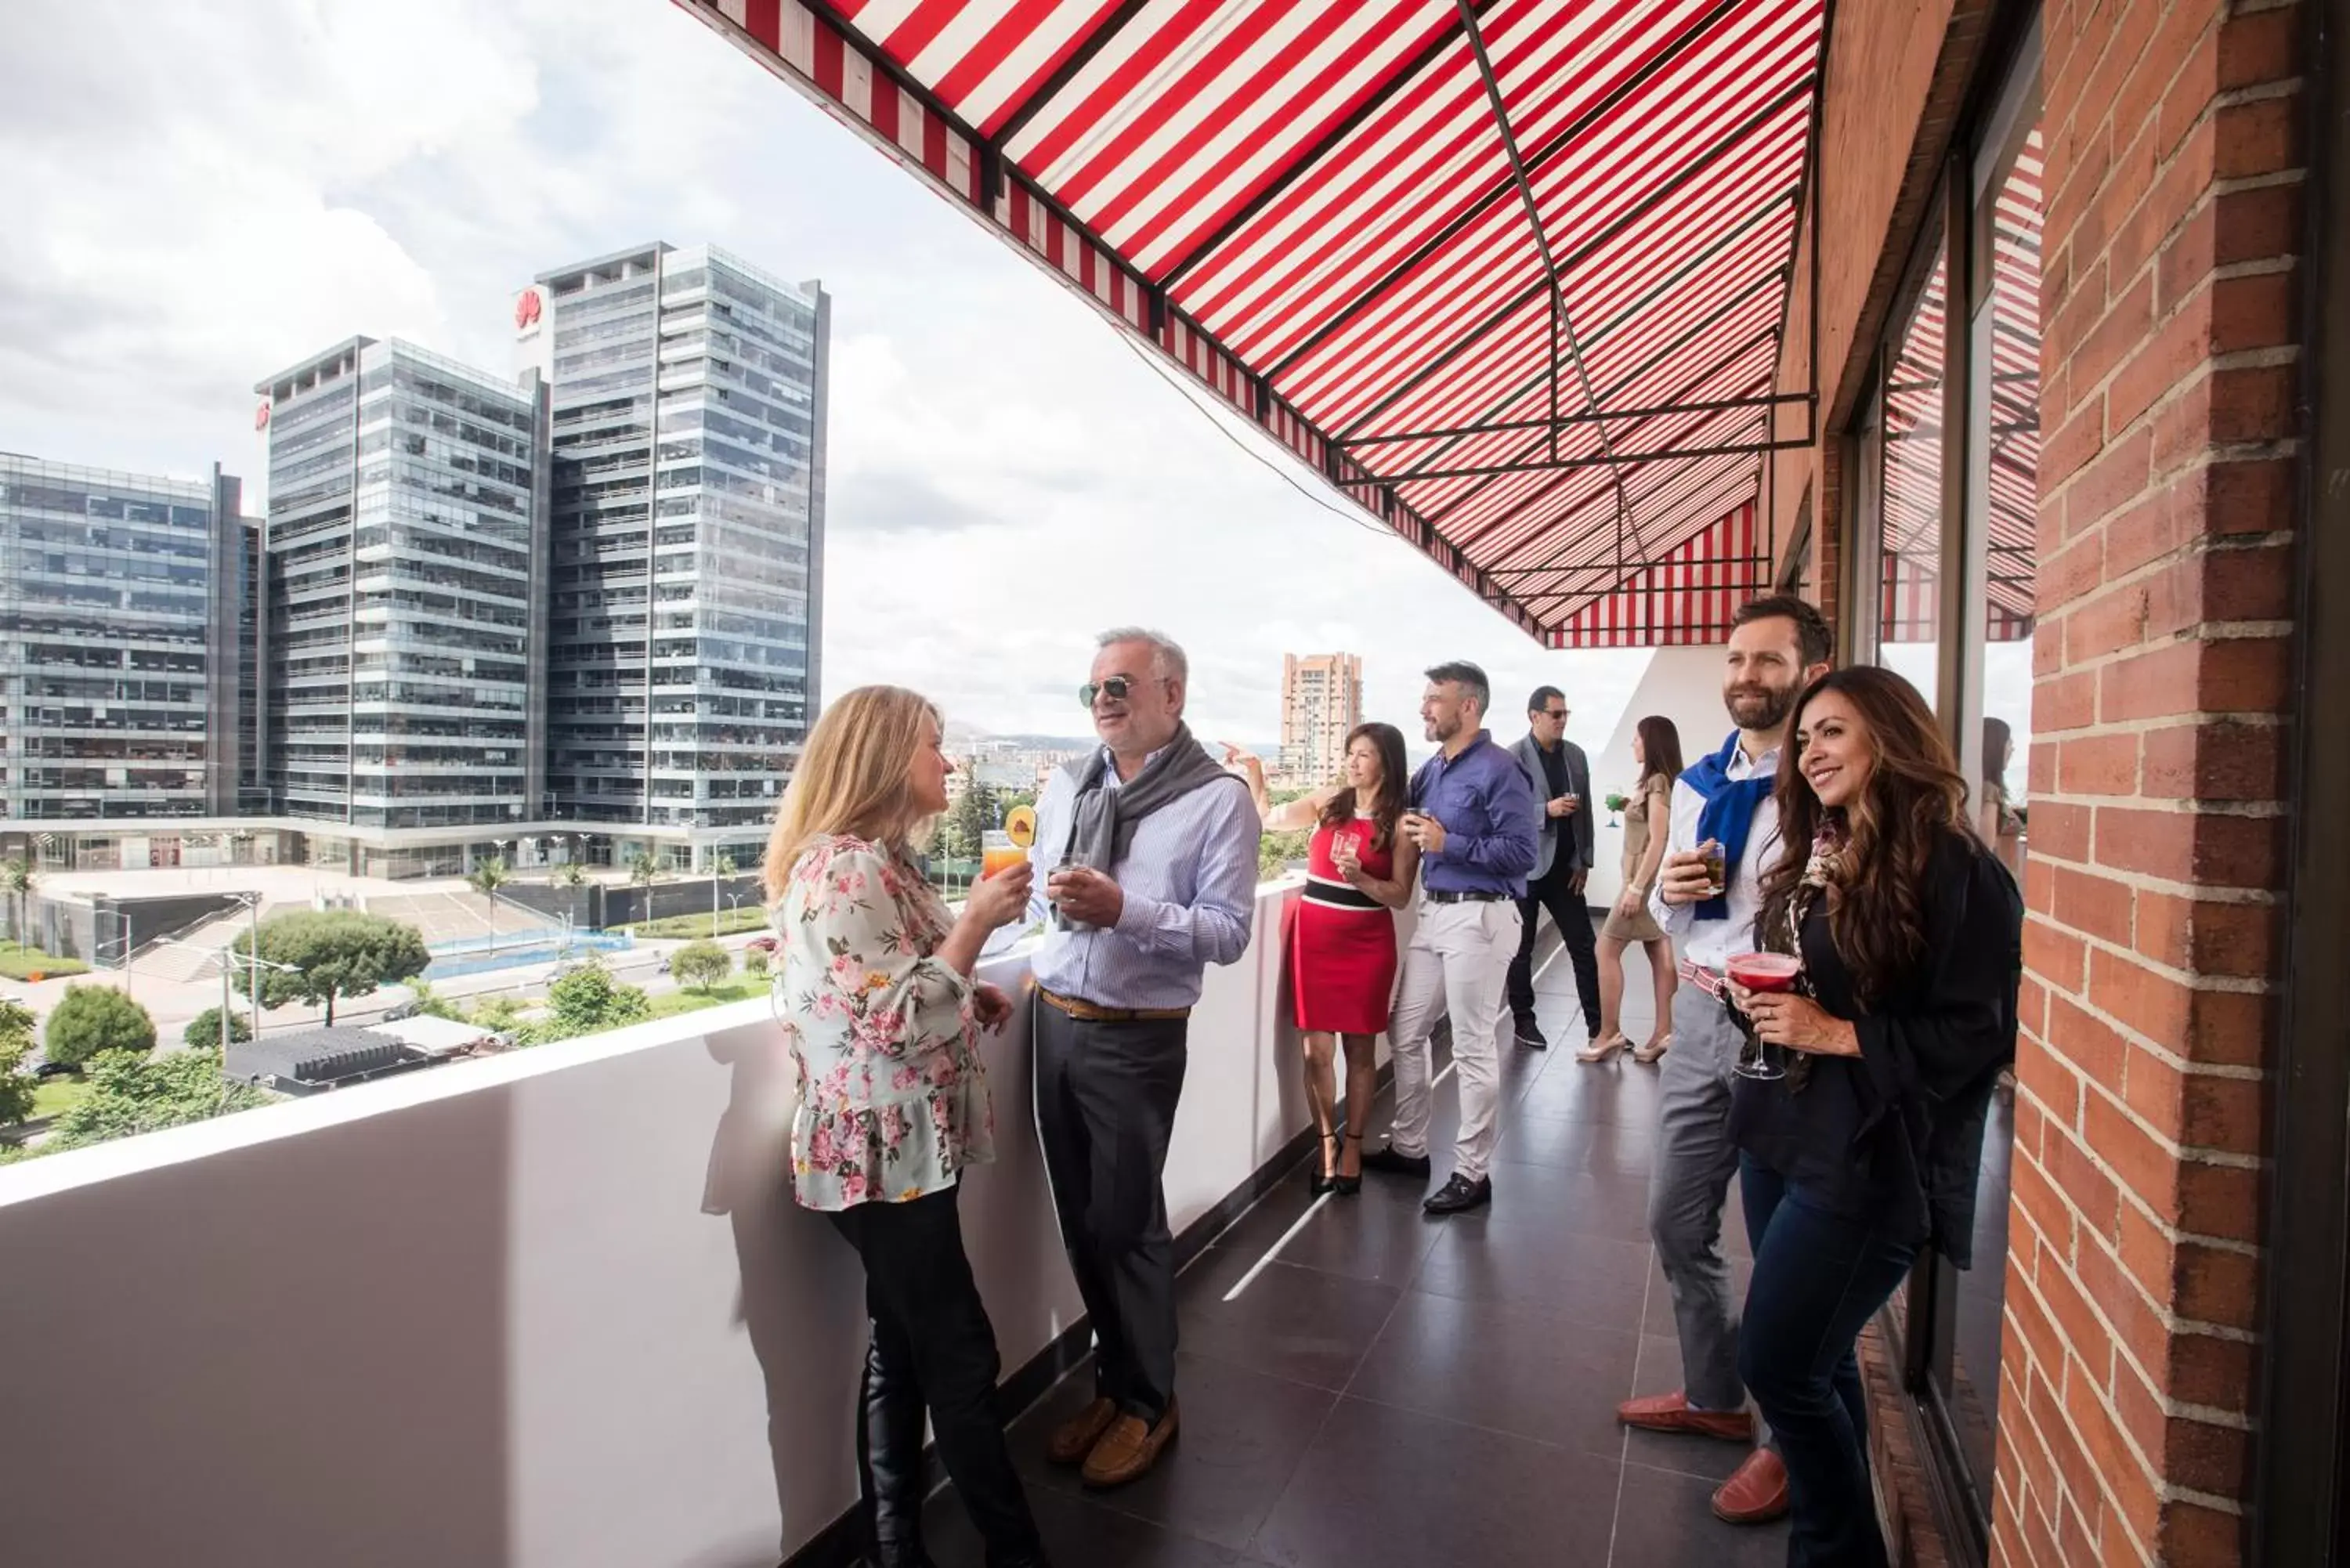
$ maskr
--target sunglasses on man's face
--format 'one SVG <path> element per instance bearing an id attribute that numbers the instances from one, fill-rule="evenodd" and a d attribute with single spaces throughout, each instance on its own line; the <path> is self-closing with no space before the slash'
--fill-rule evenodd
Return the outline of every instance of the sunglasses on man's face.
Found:
<path id="1" fill-rule="evenodd" d="M 1107 678 L 1099 682 L 1089 682 L 1080 687 L 1077 693 L 1082 706 L 1090 711 L 1099 696 L 1106 695 L 1115 701 L 1122 702 L 1127 701 L 1137 683 L 1133 679 L 1120 675 Z"/>

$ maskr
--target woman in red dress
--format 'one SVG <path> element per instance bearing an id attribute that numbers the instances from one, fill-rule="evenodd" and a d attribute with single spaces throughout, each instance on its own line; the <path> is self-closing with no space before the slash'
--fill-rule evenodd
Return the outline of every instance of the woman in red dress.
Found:
<path id="1" fill-rule="evenodd" d="M 1398 965 L 1395 910 L 1408 903 L 1417 873 L 1418 847 L 1397 835 L 1408 779 L 1402 734 L 1391 724 L 1360 724 L 1347 738 L 1344 780 L 1283 805 L 1271 804 L 1260 761 L 1240 757 L 1267 828 L 1292 829 L 1313 826 L 1306 889 L 1297 907 L 1288 954 L 1296 1025 L 1303 1033 L 1306 1087 L 1322 1145 L 1312 1184 L 1314 1191 L 1352 1195 L 1360 1189 L 1361 1142 L 1376 1091 L 1376 1036 L 1386 1028 Z M 1345 1126 L 1337 1126 L 1335 1059 L 1342 1040 L 1347 1062 Z"/>

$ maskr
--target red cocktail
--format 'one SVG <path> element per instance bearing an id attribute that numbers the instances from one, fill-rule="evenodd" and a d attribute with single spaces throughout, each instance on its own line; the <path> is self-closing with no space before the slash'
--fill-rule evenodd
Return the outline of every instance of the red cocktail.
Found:
<path id="1" fill-rule="evenodd" d="M 1760 992 L 1775 992 L 1792 991 L 1802 970 L 1801 961 L 1793 955 L 1767 952 L 1749 952 L 1730 957 L 1726 972 L 1734 982 L 1749 991 Z"/>

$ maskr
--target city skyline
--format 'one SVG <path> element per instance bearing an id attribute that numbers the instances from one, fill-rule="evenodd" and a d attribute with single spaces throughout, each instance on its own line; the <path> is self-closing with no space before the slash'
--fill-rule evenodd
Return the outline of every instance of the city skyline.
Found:
<path id="1" fill-rule="evenodd" d="M 1073 697 L 1102 626 L 1160 626 L 1192 653 L 1194 728 L 1240 737 L 1278 734 L 1280 653 L 1292 648 L 1354 648 L 1365 657 L 1366 711 L 1415 734 L 1421 670 L 1445 658 L 1477 659 L 1510 705 L 1545 680 L 1576 692 L 1576 733 L 1605 734 L 1647 655 L 1547 653 L 1260 438 L 1203 412 L 1073 298 L 702 27 L 667 26 L 634 0 L 427 0 L 398 17 L 341 0 L 259 0 L 221 18 L 34 6 L 0 77 L 34 112 L 0 129 L 26 257 L 0 284 L 0 307 L 40 327 L 0 344 L 0 447 L 151 472 L 263 472 L 245 394 L 255 374 L 354 333 L 403 338 L 484 369 L 510 362 L 513 296 L 554 257 L 602 255 L 654 234 L 699 235 L 834 286 L 827 618 L 819 657 L 828 691 L 878 680 L 914 685 L 992 732 L 1084 731 Z M 132 93 L 139 68 L 249 70 L 266 67 L 271 94 Z M 143 368 L 130 379 L 93 372 L 129 355 Z M 169 254 L 140 237 L 159 227 L 176 237 Z"/>

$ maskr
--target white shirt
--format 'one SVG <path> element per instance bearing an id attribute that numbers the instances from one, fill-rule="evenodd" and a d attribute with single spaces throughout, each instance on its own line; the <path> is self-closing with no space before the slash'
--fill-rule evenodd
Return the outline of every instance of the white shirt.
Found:
<path id="1" fill-rule="evenodd" d="M 1137 823 L 1127 857 L 1109 870 L 1124 895 L 1122 913 L 1112 929 L 1053 929 L 1031 962 L 1036 983 L 1056 992 L 1108 1007 L 1173 1008 L 1192 1006 L 1200 999 L 1206 963 L 1231 964 L 1242 957 L 1249 943 L 1255 905 L 1260 822 L 1253 798 L 1236 779 L 1207 781 Z M 1048 909 L 1045 886 L 1070 835 L 1076 797 L 1075 784 L 1066 767 L 1054 772 L 1037 804 L 1037 836 L 1030 857 L 1035 871 L 1029 918 L 1043 919 Z M 1102 775 L 1103 789 L 1121 788 L 1113 758 Z"/>
<path id="2" fill-rule="evenodd" d="M 1755 805 L 1744 855 L 1729 870 L 1726 892 L 1727 919 L 1697 919 L 1695 903 L 1671 907 L 1663 900 L 1660 879 L 1649 897 L 1650 913 L 1675 941 L 1682 960 L 1720 972 L 1725 969 L 1729 956 L 1755 950 L 1753 929 L 1759 909 L 1761 878 L 1782 853 L 1774 798 L 1767 795 Z M 1667 855 L 1694 850 L 1700 841 L 1698 825 L 1707 799 L 1685 781 L 1676 780 L 1671 800 Z M 1751 760 L 1741 745 L 1726 772 L 1732 781 L 1776 772 L 1781 753 L 1777 746 Z"/>

